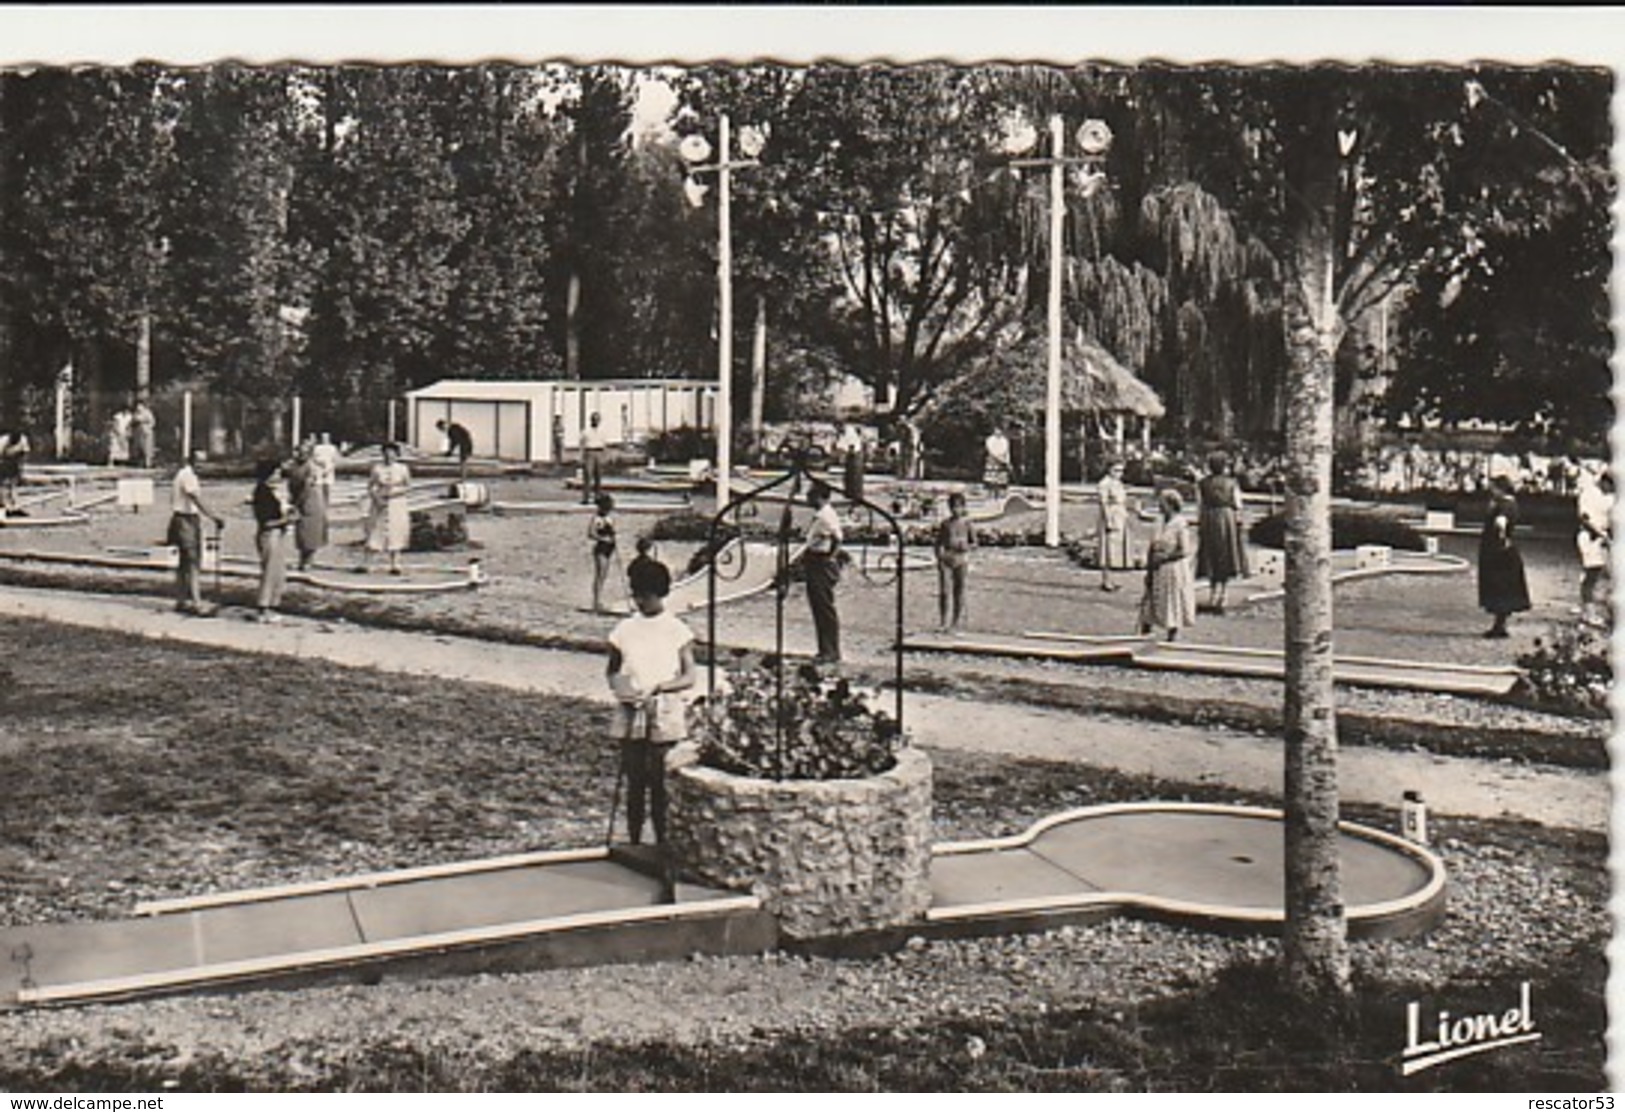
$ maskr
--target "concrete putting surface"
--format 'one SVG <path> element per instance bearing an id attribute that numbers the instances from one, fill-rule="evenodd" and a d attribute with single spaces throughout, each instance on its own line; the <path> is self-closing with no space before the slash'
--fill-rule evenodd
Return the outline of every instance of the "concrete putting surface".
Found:
<path id="1" fill-rule="evenodd" d="M 937 846 L 932 865 L 933 903 L 930 919 L 934 924 L 976 923 L 986 930 L 1038 918 L 1097 918 L 1107 914 L 1141 914 L 1211 929 L 1275 930 L 1284 921 L 1284 834 L 1281 812 L 1265 809 L 1196 804 L 1148 803 L 1087 808 L 1047 818 L 1017 837 Z M 1352 936 L 1404 935 L 1426 930 L 1443 913 L 1446 890 L 1443 864 L 1424 848 L 1372 828 L 1346 823 L 1340 825 L 1343 895 Z"/>
<path id="2" fill-rule="evenodd" d="M 697 953 L 760 953 L 776 945 L 777 929 L 754 896 L 683 883 L 668 888 L 650 854 L 600 849 L 524 855 L 149 904 L 130 919 L 14 927 L 0 932 L 0 953 L 8 956 L 0 1008 L 113 1000 L 248 983 L 304 983 L 316 978 L 379 976 L 382 972 L 443 973 L 671 959 Z M 1209 805 L 1149 803 L 1089 808 L 1051 816 L 1017 837 L 937 846 L 932 863 L 933 905 L 924 923 L 899 928 L 904 933 L 1003 933 L 1110 915 L 1146 915 L 1213 930 L 1271 931 L 1282 922 L 1283 832 L 1278 811 Z M 1340 839 L 1351 934 L 1374 937 L 1424 931 L 1444 912 L 1445 880 L 1441 862 L 1424 849 L 1377 830 L 1344 823 Z"/>

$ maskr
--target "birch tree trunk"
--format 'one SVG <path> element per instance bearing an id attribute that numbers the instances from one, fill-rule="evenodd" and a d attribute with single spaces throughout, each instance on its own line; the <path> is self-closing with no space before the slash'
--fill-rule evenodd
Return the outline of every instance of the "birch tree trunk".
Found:
<path id="1" fill-rule="evenodd" d="M 1284 317 L 1288 358 L 1285 625 L 1285 927 L 1283 953 L 1289 987 L 1309 1006 L 1346 999 L 1350 992 L 1350 972 L 1338 842 L 1339 795 L 1333 669 L 1333 615 L 1330 510 L 1334 417 L 1334 356 L 1340 333 L 1334 294 L 1333 222 L 1338 180 L 1336 133 L 1329 121 L 1323 130 L 1310 131 L 1287 174 L 1294 198 Z"/>
<path id="2" fill-rule="evenodd" d="M 752 388 L 750 406 L 750 421 L 753 462 L 760 467 L 764 459 L 763 440 L 764 408 L 766 383 L 767 311 L 765 294 L 758 293 L 756 297 L 751 364 L 752 372 Z"/>

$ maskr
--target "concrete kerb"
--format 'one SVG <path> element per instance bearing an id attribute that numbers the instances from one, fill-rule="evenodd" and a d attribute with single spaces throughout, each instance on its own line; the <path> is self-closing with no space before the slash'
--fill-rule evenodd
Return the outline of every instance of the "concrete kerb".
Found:
<path id="1" fill-rule="evenodd" d="M 1332 574 L 1333 584 L 1342 584 L 1391 575 L 1425 575 L 1458 574 L 1472 569 L 1470 563 L 1463 558 L 1447 554 L 1427 555 L 1413 553 L 1403 563 L 1364 568 L 1358 568 Z M 1250 605 L 1279 600 L 1285 598 L 1285 588 L 1281 587 L 1255 592 L 1237 601 L 1239 605 Z"/>

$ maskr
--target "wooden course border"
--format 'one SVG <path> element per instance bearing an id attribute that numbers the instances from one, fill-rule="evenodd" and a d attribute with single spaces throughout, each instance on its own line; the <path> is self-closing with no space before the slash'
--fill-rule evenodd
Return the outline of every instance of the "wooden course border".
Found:
<path id="1" fill-rule="evenodd" d="M 490 580 L 466 575 L 454 580 L 425 583 L 396 582 L 384 577 L 358 577 L 352 580 L 313 576 L 308 572 L 288 571 L 286 581 L 342 593 L 363 594 L 413 594 L 446 593 L 477 588 Z M 157 559 L 46 552 L 35 550 L 0 551 L 0 560 L 24 563 L 43 563 L 106 570 L 129 570 L 168 574 L 176 569 L 173 562 L 161 562 Z M 256 568 L 228 566 L 234 558 L 228 557 L 219 568 L 219 575 L 236 579 L 258 580 L 259 574 Z"/>

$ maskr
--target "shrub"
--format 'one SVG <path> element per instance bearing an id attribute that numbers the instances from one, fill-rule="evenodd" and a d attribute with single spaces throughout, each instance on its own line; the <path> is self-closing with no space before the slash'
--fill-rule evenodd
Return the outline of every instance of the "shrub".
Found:
<path id="1" fill-rule="evenodd" d="M 469 540 L 464 513 L 456 512 L 449 513 L 440 521 L 435 521 L 435 515 L 428 511 L 411 511 L 408 552 L 429 552 L 455 549 L 467 544 Z"/>
<path id="2" fill-rule="evenodd" d="M 1559 628 L 1551 639 L 1537 639 L 1531 650 L 1518 656 L 1517 663 L 1526 672 L 1514 693 L 1516 698 L 1544 709 L 1589 717 L 1605 717 L 1609 714 L 1608 701 L 1613 675 L 1609 653 L 1610 645 L 1607 632 L 1599 627 L 1579 623 Z"/>
<path id="3" fill-rule="evenodd" d="M 716 458 L 716 441 L 713 433 L 690 426 L 682 426 L 649 436 L 646 447 L 649 458 L 654 461 L 684 463 L 696 459 L 712 460 Z"/>
<path id="4" fill-rule="evenodd" d="M 1335 549 L 1351 549 L 1363 545 L 1385 545 L 1398 550 L 1423 551 L 1426 547 L 1424 539 L 1418 531 L 1398 518 L 1398 511 L 1348 508 L 1334 508 L 1332 512 L 1332 544 Z M 1285 516 L 1283 512 L 1270 515 L 1255 522 L 1248 533 L 1253 544 L 1266 548 L 1285 549 Z"/>
<path id="5" fill-rule="evenodd" d="M 711 517 L 690 511 L 658 517 L 653 525 L 646 531 L 646 535 L 657 541 L 707 541 L 710 535 Z"/>
<path id="6" fill-rule="evenodd" d="M 974 527 L 976 531 L 976 540 L 979 547 L 1044 547 L 1046 540 L 1044 526 L 1024 527 L 991 523 L 976 523 Z"/>
<path id="7" fill-rule="evenodd" d="M 1063 549 L 1072 563 L 1083 568 L 1096 570 L 1100 569 L 1100 537 L 1098 533 L 1085 536 L 1063 535 L 1061 539 Z M 1143 567 L 1143 563 L 1131 555 L 1131 566 L 1137 568 Z"/>
<path id="8" fill-rule="evenodd" d="M 777 688 L 776 660 L 769 658 L 756 668 L 729 671 L 726 689 L 691 706 L 689 724 L 701 764 L 737 775 L 766 779 L 826 780 L 864 778 L 889 771 L 904 740 L 896 720 L 868 705 L 874 693 L 853 687 L 846 679 L 826 677 L 811 663 L 785 671 L 782 693 Z"/>

